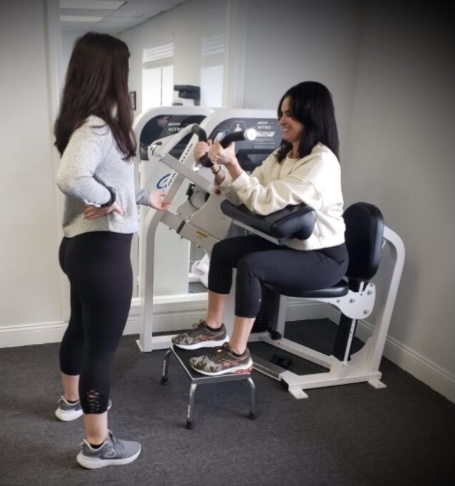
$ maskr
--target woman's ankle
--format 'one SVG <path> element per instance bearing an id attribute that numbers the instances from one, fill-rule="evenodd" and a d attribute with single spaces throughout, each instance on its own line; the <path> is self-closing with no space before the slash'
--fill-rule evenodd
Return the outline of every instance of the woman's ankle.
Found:
<path id="1" fill-rule="evenodd" d="M 233 347 L 229 342 L 228 345 L 227 345 L 229 350 L 234 356 L 239 357 L 243 356 L 245 354 L 246 350 L 246 348 L 243 348 L 243 351 L 239 352 L 241 348 L 237 347 Z"/>
<path id="2" fill-rule="evenodd" d="M 212 321 L 205 320 L 206 327 L 210 330 L 213 331 L 218 331 L 223 325 L 223 323 L 220 323 Z"/>

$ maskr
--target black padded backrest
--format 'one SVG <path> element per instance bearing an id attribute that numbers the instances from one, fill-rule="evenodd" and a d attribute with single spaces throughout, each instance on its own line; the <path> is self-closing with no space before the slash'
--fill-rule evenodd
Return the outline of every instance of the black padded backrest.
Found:
<path id="1" fill-rule="evenodd" d="M 346 225 L 346 231 L 345 236 L 349 254 L 349 266 L 346 274 L 350 281 L 364 282 L 370 280 L 376 273 L 379 266 L 382 250 L 382 243 L 384 228 L 383 216 L 380 210 L 372 204 L 364 202 L 357 202 L 348 207 L 344 213 L 344 218 Z"/>

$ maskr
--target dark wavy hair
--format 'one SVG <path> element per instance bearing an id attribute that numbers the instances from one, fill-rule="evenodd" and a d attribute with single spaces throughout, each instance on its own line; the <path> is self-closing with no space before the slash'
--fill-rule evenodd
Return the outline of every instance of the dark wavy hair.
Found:
<path id="1" fill-rule="evenodd" d="M 137 142 L 132 128 L 133 122 L 133 113 L 128 90 L 129 59 L 130 55 L 127 45 L 122 41 L 107 34 L 88 32 L 76 40 L 69 63 L 59 113 L 54 125 L 55 145 L 61 155 L 64 151 L 74 130 L 81 126 L 90 115 L 94 115 L 102 119 L 108 125 L 112 132 L 119 150 L 125 155 L 124 160 L 129 160 L 136 154 Z"/>
<path id="2" fill-rule="evenodd" d="M 338 133 L 332 96 L 329 90 L 323 84 L 313 81 L 306 81 L 298 84 L 287 90 L 282 97 L 278 106 L 278 119 L 282 114 L 281 107 L 284 99 L 289 96 L 291 116 L 304 125 L 304 131 L 299 146 L 299 154 L 302 159 L 309 154 L 317 143 L 321 143 L 325 145 L 339 158 L 339 142 Z M 290 143 L 283 140 L 277 152 L 277 158 L 280 163 L 292 148 Z"/>

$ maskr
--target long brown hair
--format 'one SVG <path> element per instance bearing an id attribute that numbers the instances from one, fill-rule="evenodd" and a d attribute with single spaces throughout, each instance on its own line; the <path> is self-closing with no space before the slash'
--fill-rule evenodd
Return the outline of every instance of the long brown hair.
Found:
<path id="1" fill-rule="evenodd" d="M 136 154 L 137 144 L 132 128 L 133 114 L 128 89 L 129 59 L 130 55 L 127 45 L 122 41 L 112 36 L 93 32 L 89 32 L 78 39 L 75 43 L 69 63 L 59 113 L 54 126 L 55 144 L 60 154 L 63 153 L 74 130 L 81 126 L 90 115 L 94 115 L 102 119 L 110 128 L 120 151 L 125 155 L 124 160 L 129 160 Z"/>

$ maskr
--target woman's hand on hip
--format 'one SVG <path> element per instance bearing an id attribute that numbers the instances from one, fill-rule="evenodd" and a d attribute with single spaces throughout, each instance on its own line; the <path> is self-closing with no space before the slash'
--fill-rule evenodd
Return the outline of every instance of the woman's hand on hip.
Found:
<path id="1" fill-rule="evenodd" d="M 98 207 L 91 205 L 85 205 L 84 210 L 84 215 L 86 219 L 94 219 L 106 216 L 111 213 L 114 212 L 123 217 L 123 210 L 116 201 L 111 206 L 107 207 Z"/>

